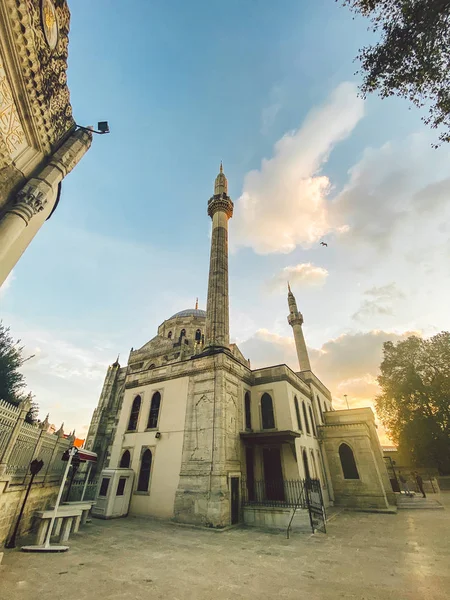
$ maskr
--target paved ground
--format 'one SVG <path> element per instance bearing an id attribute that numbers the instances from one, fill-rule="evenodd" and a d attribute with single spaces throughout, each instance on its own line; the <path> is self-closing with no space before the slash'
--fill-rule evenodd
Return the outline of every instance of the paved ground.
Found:
<path id="1" fill-rule="evenodd" d="M 0 598 L 10 600 L 111 600 L 160 599 L 169 600 L 282 599 L 335 600 L 339 598 L 367 600 L 441 600 L 450 598 L 450 491 L 440 496 L 447 510 L 404 510 L 395 515 L 341 512 L 328 523 L 328 535 L 295 534 L 288 541 L 283 533 L 267 533 L 250 529 L 232 529 L 222 533 L 201 530 L 137 518 L 109 521 L 95 520 L 71 540 L 69 553 L 54 555 L 25 554 L 18 551 L 6 551 L 0 571 Z"/>

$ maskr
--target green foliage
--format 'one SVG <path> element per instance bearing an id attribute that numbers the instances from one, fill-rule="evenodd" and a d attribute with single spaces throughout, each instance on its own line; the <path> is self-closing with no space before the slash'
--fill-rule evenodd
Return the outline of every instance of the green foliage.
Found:
<path id="1" fill-rule="evenodd" d="M 377 378 L 382 392 L 376 399 L 376 409 L 381 421 L 389 432 L 394 442 L 410 449 L 416 464 L 422 466 L 435 465 L 441 473 L 450 473 L 450 332 L 442 332 L 428 339 L 424 339 L 413 336 L 397 343 L 385 342 L 383 347 L 384 357 L 380 367 L 381 375 Z"/>
<path id="2" fill-rule="evenodd" d="M 24 398 L 26 385 L 24 376 L 20 370 L 23 364 L 27 359 L 23 359 L 23 352 L 24 348 L 20 345 L 20 340 L 14 341 L 10 333 L 10 329 L 0 321 L 0 399 L 16 405 Z M 38 405 L 34 402 L 32 402 L 31 408 L 26 418 L 27 421 L 31 423 L 37 421 L 38 411 Z"/>
<path id="3" fill-rule="evenodd" d="M 418 107 L 428 107 L 428 116 L 423 118 L 425 123 L 441 130 L 439 137 L 440 142 L 450 142 L 450 0 L 336 0 L 341 2 L 355 12 L 369 18 L 372 22 L 371 30 L 381 34 L 381 40 L 376 44 L 361 48 L 357 57 L 361 63 L 361 72 L 364 78 L 360 89 L 364 98 L 370 92 L 377 91 L 384 98 L 395 95 L 408 99 Z"/>

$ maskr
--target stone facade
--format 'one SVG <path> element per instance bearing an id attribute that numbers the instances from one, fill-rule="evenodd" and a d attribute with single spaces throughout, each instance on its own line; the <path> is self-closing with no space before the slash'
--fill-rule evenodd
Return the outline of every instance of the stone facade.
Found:
<path id="1" fill-rule="evenodd" d="M 335 504 L 351 508 L 374 509 L 387 509 L 396 502 L 384 461 L 381 446 L 377 435 L 373 411 L 369 407 L 356 409 L 335 411 L 325 415 L 325 425 L 319 429 L 324 448 L 327 466 L 331 479 Z M 351 477 L 346 476 L 341 450 L 343 444 L 352 450 L 356 467 L 356 473 Z"/>
<path id="2" fill-rule="evenodd" d="M 66 0 L 4 0 L 0 5 L 0 286 L 45 220 L 50 217 L 59 200 L 61 180 L 74 168 L 90 146 L 93 135 L 89 132 L 77 130 L 73 119 L 66 74 L 67 66 L 70 14 Z"/>

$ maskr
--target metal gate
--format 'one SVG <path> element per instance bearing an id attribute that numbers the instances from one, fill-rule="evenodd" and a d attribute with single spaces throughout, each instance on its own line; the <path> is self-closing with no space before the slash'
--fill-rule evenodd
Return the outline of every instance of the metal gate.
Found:
<path id="1" fill-rule="evenodd" d="M 304 485 L 307 506 L 309 513 L 312 532 L 319 531 L 326 534 L 326 515 L 320 481 L 316 479 L 309 479 L 305 481 L 305 487 Z"/>

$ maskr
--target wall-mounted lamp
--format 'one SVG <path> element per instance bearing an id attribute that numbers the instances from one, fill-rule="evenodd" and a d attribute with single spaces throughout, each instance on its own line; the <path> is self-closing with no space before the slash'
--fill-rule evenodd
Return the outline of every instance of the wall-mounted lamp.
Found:
<path id="1" fill-rule="evenodd" d="M 155 434 L 155 438 L 158 439 L 161 437 L 161 434 L 158 430 Z"/>
<path id="2" fill-rule="evenodd" d="M 83 130 L 98 134 L 105 134 L 110 133 L 109 125 L 107 121 L 102 121 L 104 122 L 98 122 L 98 130 L 95 130 L 91 127 L 86 127 L 76 124 L 76 127 Z"/>

